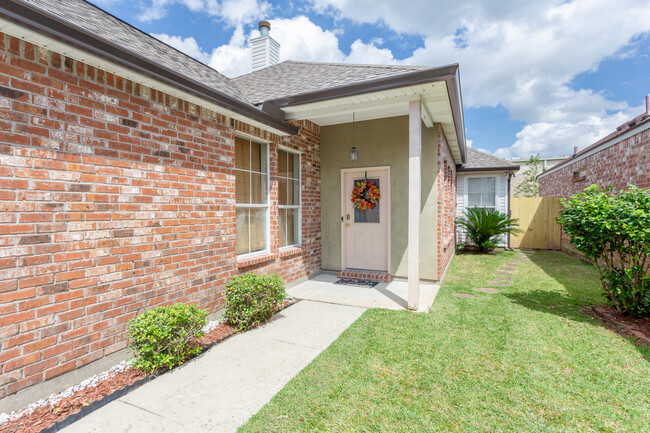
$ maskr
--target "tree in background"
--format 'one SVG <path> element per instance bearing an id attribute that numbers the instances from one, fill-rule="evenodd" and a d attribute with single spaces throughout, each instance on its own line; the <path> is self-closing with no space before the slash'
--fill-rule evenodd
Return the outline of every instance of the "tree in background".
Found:
<path id="1" fill-rule="evenodd" d="M 524 181 L 515 188 L 515 197 L 535 197 L 539 196 L 539 184 L 536 177 L 544 171 L 543 164 L 538 153 L 537 155 L 531 155 L 530 159 L 527 162 L 527 166 L 526 170 L 522 172 L 522 176 L 524 176 Z"/>

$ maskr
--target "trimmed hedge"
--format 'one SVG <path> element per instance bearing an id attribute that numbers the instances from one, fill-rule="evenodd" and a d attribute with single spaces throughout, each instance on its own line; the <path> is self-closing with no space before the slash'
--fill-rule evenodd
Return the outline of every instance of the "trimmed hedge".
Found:
<path id="1" fill-rule="evenodd" d="M 128 335 L 130 340 L 130 346 L 136 355 L 133 366 L 147 373 L 151 373 L 164 368 L 171 368 L 184 362 L 189 357 L 200 353 L 201 349 L 197 341 L 203 334 L 202 329 L 207 321 L 208 312 L 195 306 L 178 303 L 170 306 L 157 307 L 137 316 L 129 321 Z"/>
<path id="2" fill-rule="evenodd" d="M 287 296 L 284 282 L 277 274 L 265 275 L 259 275 L 251 273 L 246 273 L 232 278 L 226 285 L 226 303 L 224 317 L 227 322 L 241 330 L 250 329 L 268 321 L 275 313 Z"/>

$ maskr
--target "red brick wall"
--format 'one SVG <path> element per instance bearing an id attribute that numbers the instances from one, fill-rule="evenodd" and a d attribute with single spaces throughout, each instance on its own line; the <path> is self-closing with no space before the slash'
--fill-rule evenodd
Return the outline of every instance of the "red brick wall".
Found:
<path id="1" fill-rule="evenodd" d="M 288 281 L 320 270 L 320 167 L 318 126 L 301 122 L 301 134 L 285 139 L 235 121 L 233 129 L 224 116 L 0 33 L 0 398 L 80 366 L 125 347 L 126 322 L 141 310 L 174 302 L 191 302 L 213 311 L 221 307 L 224 282 L 239 271 L 235 255 L 234 136 L 236 129 L 271 142 L 271 214 L 277 217 L 276 150 L 278 143 L 303 151 L 303 238 L 307 247 L 282 258 L 277 247 L 277 218 L 273 218 L 271 260 L 257 267 L 259 271 L 277 271 Z"/>
<path id="2" fill-rule="evenodd" d="M 626 189 L 630 183 L 644 189 L 650 189 L 650 129 L 645 129 L 611 146 L 572 164 L 564 166 L 554 172 L 543 176 L 539 179 L 540 189 L 540 196 L 561 197 L 566 198 L 579 193 L 585 188 L 593 184 L 597 184 L 603 187 L 612 187 L 616 190 Z M 577 257 L 583 258 L 571 244 L 568 236 L 562 231 L 561 244 L 561 249 L 566 252 Z M 585 169 L 585 178 L 578 180 L 574 180 L 574 173 Z"/>
<path id="3" fill-rule="evenodd" d="M 456 164 L 441 126 L 438 126 L 439 130 L 438 163 L 438 169 L 436 181 L 438 195 L 437 212 L 437 279 L 441 280 L 455 252 L 455 225 L 456 203 Z"/>

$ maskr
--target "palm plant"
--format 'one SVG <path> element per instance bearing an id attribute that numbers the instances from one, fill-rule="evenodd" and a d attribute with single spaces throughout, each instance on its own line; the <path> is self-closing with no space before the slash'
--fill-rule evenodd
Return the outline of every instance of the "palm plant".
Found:
<path id="1" fill-rule="evenodd" d="M 457 220 L 457 225 L 465 230 L 467 235 L 474 245 L 479 253 L 485 253 L 495 248 L 496 246 L 495 242 L 499 236 L 506 234 L 514 234 L 520 232 L 518 228 L 518 218 L 512 218 L 508 215 L 495 210 L 489 210 L 485 208 L 475 207 L 467 209 L 462 217 Z"/>

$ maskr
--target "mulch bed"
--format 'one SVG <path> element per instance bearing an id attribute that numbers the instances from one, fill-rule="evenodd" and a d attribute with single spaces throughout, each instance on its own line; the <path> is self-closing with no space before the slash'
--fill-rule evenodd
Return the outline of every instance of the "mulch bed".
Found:
<path id="1" fill-rule="evenodd" d="M 640 319 L 624 316 L 613 307 L 609 306 L 591 306 L 589 307 L 583 307 L 582 310 L 594 318 L 602 324 L 621 335 L 626 336 L 630 336 L 642 343 L 650 346 L 650 317 Z"/>
<path id="2" fill-rule="evenodd" d="M 96 386 L 89 386 L 63 398 L 54 407 L 48 404 L 37 408 L 30 413 L 8 422 L 0 424 L 0 433 L 37 433 L 42 432 L 53 433 L 76 421 L 86 415 L 158 376 L 162 373 L 148 375 L 132 367 L 127 367 L 126 369 L 105 380 L 101 381 Z M 203 352 L 239 332 L 229 324 L 219 323 L 198 341 L 202 348 Z M 279 312 L 298 301 L 292 299 L 284 302 L 277 311 Z"/>

